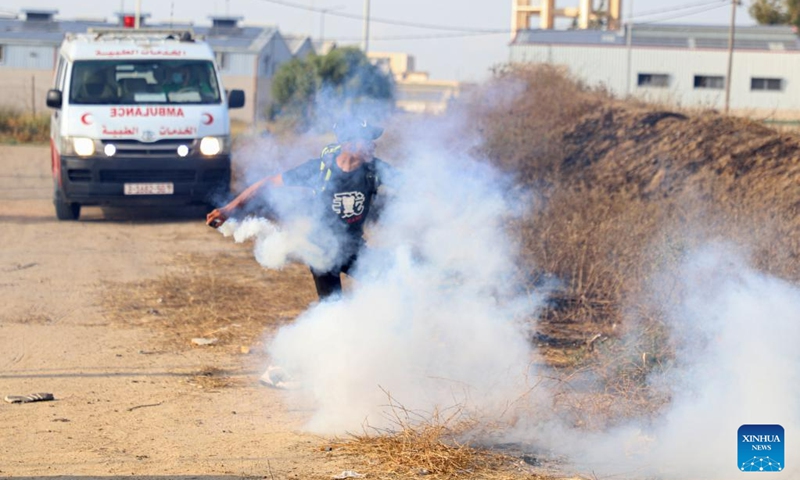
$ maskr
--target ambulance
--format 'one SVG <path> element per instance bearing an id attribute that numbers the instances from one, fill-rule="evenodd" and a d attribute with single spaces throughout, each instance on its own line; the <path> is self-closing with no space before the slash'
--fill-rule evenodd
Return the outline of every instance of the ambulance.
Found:
<path id="1" fill-rule="evenodd" d="M 223 198 L 229 191 L 231 164 L 231 141 L 228 109 L 244 106 L 244 91 L 238 90 L 224 91 L 212 48 L 190 31 L 148 29 L 91 29 L 85 34 L 67 34 L 59 50 L 53 89 L 48 91 L 46 102 L 51 109 L 51 153 L 55 210 L 58 220 L 78 220 L 83 205 L 115 206 L 212 204 L 216 198 Z"/>

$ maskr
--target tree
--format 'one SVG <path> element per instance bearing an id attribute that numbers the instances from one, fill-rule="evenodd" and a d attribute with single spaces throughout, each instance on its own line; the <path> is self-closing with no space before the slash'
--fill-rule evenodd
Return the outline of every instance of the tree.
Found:
<path id="1" fill-rule="evenodd" d="M 790 23 L 792 13 L 797 12 L 797 6 L 800 6 L 799 0 L 753 0 L 749 8 L 750 15 L 761 25 L 778 25 Z M 791 4 L 794 4 L 795 8 L 791 10 Z"/>
<path id="2" fill-rule="evenodd" d="M 272 88 L 275 109 L 296 112 L 304 112 L 313 101 L 314 95 L 317 89 L 317 76 L 313 65 L 309 62 L 297 59 L 293 59 L 280 67 L 274 76 Z"/>
<path id="3" fill-rule="evenodd" d="M 787 14 L 788 18 L 787 22 L 797 28 L 800 28 L 800 0 L 786 0 L 786 3 L 788 12 Z"/>
<path id="4" fill-rule="evenodd" d="M 367 107 L 386 108 L 393 98 L 393 82 L 391 77 L 372 64 L 360 50 L 354 47 L 347 47 L 332 50 L 326 55 L 310 55 L 304 59 L 295 59 L 281 66 L 274 76 L 272 90 L 274 101 L 273 111 L 275 115 L 286 117 L 304 127 L 308 126 L 319 120 L 327 121 L 345 111 L 351 111 Z"/>

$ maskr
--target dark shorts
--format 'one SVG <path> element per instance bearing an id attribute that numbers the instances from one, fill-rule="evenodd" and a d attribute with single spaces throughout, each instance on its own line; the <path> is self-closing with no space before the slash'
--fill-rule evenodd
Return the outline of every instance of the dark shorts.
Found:
<path id="1" fill-rule="evenodd" d="M 327 272 L 320 272 L 316 271 L 312 268 L 311 270 L 319 300 L 323 300 L 333 295 L 341 295 L 342 288 L 341 273 L 348 274 L 358 258 L 355 253 L 342 265 L 338 268 Z"/>

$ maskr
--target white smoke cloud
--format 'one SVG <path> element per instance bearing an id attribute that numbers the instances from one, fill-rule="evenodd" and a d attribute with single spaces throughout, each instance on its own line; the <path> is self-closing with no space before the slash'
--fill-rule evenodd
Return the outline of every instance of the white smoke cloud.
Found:
<path id="1" fill-rule="evenodd" d="M 231 219 L 225 222 L 218 230 L 226 237 L 232 237 L 237 244 L 252 240 L 254 244 L 254 254 L 256 259 L 262 266 L 272 269 L 280 269 L 292 261 L 297 261 L 324 271 L 331 268 L 336 258 L 335 239 L 331 239 L 324 248 L 318 240 L 318 230 L 311 218 L 293 218 L 279 225 L 264 218 L 251 216 L 241 220 Z"/>
<path id="2" fill-rule="evenodd" d="M 371 249 L 361 256 L 355 270 L 356 284 L 343 299 L 314 306 L 291 325 L 280 330 L 269 347 L 272 358 L 302 382 L 304 390 L 318 407 L 308 427 L 321 432 L 340 432 L 360 429 L 365 422 L 374 427 L 389 427 L 388 395 L 405 408 L 420 413 L 457 406 L 472 413 L 490 414 L 507 411 L 508 405 L 525 393 L 532 354 L 524 322 L 533 312 L 537 302 L 514 290 L 515 248 L 506 233 L 505 223 L 515 210 L 504 190 L 504 181 L 489 167 L 468 159 L 442 156 L 442 149 L 419 143 L 419 153 L 403 165 L 403 182 L 397 186 L 379 224 L 370 233 Z"/>
<path id="3" fill-rule="evenodd" d="M 392 132 L 407 157 L 402 163 L 401 179 L 384 192 L 390 199 L 378 223 L 369 229 L 369 249 L 361 255 L 353 273 L 356 280 L 343 298 L 313 305 L 290 325 L 279 330 L 269 344 L 270 357 L 303 386 L 289 398 L 315 407 L 308 428 L 321 432 L 336 433 L 361 429 L 365 422 L 377 428 L 391 425 L 390 398 L 407 409 L 421 413 L 458 407 L 466 413 L 498 417 L 527 392 L 532 359 L 528 322 L 540 302 L 517 286 L 516 245 L 507 234 L 507 221 L 524 210 L 523 202 L 510 193 L 509 180 L 484 163 L 471 158 L 469 152 L 481 139 L 457 137 L 463 124 L 441 120 L 409 122 Z M 294 212 L 291 202 L 275 202 L 276 196 L 268 198 L 283 220 L 279 226 L 265 219 L 228 220 L 220 231 L 238 242 L 253 241 L 256 259 L 266 268 L 280 268 L 290 261 L 300 261 L 323 271 L 332 259 L 326 244 L 336 242 L 319 233 L 320 223 L 306 211 Z"/>
<path id="4" fill-rule="evenodd" d="M 800 350 L 796 346 L 800 338 L 800 288 L 784 281 L 756 271 L 747 265 L 740 253 L 727 246 L 715 244 L 702 249 L 687 260 L 682 278 L 683 302 L 671 311 L 670 320 L 678 346 L 676 368 L 660 379 L 674 386 L 671 409 L 665 414 L 654 434 L 656 442 L 650 455 L 673 478 L 696 478 L 729 479 L 736 464 L 736 432 L 742 424 L 782 424 L 788 433 L 800 431 Z M 800 451 L 789 442 L 786 446 L 787 469 L 779 474 L 779 478 L 797 478 L 800 468 L 792 462 L 792 454 Z"/>
<path id="5" fill-rule="evenodd" d="M 578 469 L 621 478 L 642 478 L 642 474 L 665 480 L 691 479 L 724 480 L 737 475 L 737 430 L 743 424 L 781 424 L 787 433 L 785 471 L 772 474 L 779 478 L 798 478 L 797 453 L 790 436 L 800 428 L 800 350 L 795 346 L 800 339 L 800 288 L 755 270 L 744 261 L 742 253 L 727 245 L 712 244 L 688 255 L 678 271 L 678 296 L 668 296 L 676 303 L 662 306 L 667 313 L 676 357 L 671 367 L 650 379 L 653 384 L 670 392 L 670 404 L 656 419 L 646 421 L 637 419 L 606 432 L 587 432 L 550 418 L 539 424 L 524 424 L 511 435 L 512 439 L 550 448 L 567 457 Z M 663 286 L 674 290 L 674 284 Z"/>

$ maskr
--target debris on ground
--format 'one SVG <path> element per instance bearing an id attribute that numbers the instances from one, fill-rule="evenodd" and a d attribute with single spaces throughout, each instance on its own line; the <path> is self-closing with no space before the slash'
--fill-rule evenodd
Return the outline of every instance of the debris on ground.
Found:
<path id="1" fill-rule="evenodd" d="M 363 478 L 366 476 L 362 474 L 360 474 L 352 470 L 346 470 L 335 476 L 332 476 L 332 479 L 339 480 L 341 480 L 349 478 Z"/>
<path id="2" fill-rule="evenodd" d="M 45 401 L 50 401 L 54 400 L 54 395 L 51 393 L 36 393 L 28 395 L 8 395 L 3 399 L 9 403 L 27 403 Z"/>

